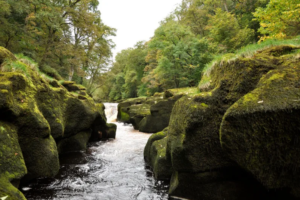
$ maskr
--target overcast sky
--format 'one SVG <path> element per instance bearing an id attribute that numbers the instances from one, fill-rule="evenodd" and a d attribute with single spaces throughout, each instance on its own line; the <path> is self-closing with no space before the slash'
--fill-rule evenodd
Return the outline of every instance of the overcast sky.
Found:
<path id="1" fill-rule="evenodd" d="M 114 56 L 122 50 L 127 48 L 132 47 L 139 41 L 148 41 L 154 34 L 155 29 L 159 27 L 159 22 L 161 21 L 171 13 L 182 0 L 100 0 L 99 8 L 101 12 L 101 17 L 104 23 L 109 26 L 117 29 L 117 36 L 112 38 L 116 45 L 115 49 L 113 50 Z"/>

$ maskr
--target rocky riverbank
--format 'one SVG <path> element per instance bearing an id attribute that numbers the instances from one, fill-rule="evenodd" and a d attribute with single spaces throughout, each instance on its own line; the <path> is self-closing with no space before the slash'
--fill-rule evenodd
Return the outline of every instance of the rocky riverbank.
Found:
<path id="1" fill-rule="evenodd" d="M 0 72 L 0 197 L 9 197 L 16 200 L 25 199 L 24 195 L 17 189 L 20 182 L 27 182 L 33 179 L 41 177 L 52 177 L 57 174 L 60 167 L 58 156 L 60 154 L 72 151 L 77 151 L 84 150 L 89 141 L 115 137 L 116 126 L 113 124 L 107 124 L 104 112 L 104 105 L 100 103 L 95 103 L 93 99 L 85 93 L 85 88 L 68 81 L 60 81 L 50 78 L 46 79 L 39 75 L 39 71 L 24 61 L 16 59 L 13 54 L 1 47 L 0 52 L 0 61 L 1 67 L 12 62 L 21 66 L 23 71 Z"/>
<path id="2" fill-rule="evenodd" d="M 192 199 L 219 200 L 228 199 L 232 200 L 249 199 L 298 199 L 300 195 L 300 166 L 298 158 L 300 153 L 299 141 L 300 103 L 300 63 L 299 54 L 295 53 L 300 48 L 292 46 L 279 46 L 260 51 L 251 56 L 237 58 L 229 61 L 217 63 L 211 70 L 204 75 L 208 81 L 200 85 L 200 93 L 193 95 L 185 95 L 178 100 L 173 107 L 168 128 L 151 136 L 146 146 L 144 153 L 145 160 L 149 162 L 157 179 L 171 179 L 169 194 Z M 281 194 L 276 196 L 274 191 Z"/>

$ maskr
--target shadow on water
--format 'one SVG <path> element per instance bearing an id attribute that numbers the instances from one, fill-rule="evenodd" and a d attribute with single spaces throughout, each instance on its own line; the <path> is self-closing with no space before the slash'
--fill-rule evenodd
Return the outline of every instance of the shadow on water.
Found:
<path id="1" fill-rule="evenodd" d="M 117 138 L 113 140 L 102 141 L 90 144 L 87 150 L 83 152 L 71 153 L 60 155 L 60 160 L 61 168 L 58 175 L 54 178 L 37 179 L 28 185 L 21 187 L 22 191 L 28 200 L 47 200 L 45 199 L 61 200 L 65 199 L 72 200 L 78 199 L 91 200 L 130 200 L 134 199 L 141 200 L 161 200 L 174 199 L 168 197 L 167 191 L 169 186 L 168 182 L 154 180 L 150 167 L 145 164 L 143 157 L 143 149 L 150 135 L 136 131 L 132 126 L 119 123 L 116 123 L 118 127 L 117 132 Z M 116 114 L 116 105 L 106 104 L 108 119 L 113 119 Z"/>

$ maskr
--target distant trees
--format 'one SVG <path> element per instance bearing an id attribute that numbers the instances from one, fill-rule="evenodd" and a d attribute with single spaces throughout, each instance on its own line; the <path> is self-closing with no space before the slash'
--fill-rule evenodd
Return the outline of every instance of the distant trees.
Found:
<path id="1" fill-rule="evenodd" d="M 215 54 L 233 53 L 238 49 L 245 45 L 270 38 L 282 39 L 299 35 L 300 29 L 300 0 L 185 0 L 167 17 L 161 22 L 150 41 L 144 42 L 139 42 L 132 48 L 125 49 L 116 56 L 115 61 L 110 69 L 107 68 L 111 63 L 111 50 L 114 46 L 113 42 L 107 37 L 115 35 L 115 29 L 103 24 L 100 14 L 96 7 L 100 4 L 98 0 L 22 0 L 14 1 L 0 0 L 0 44 L 15 53 L 21 52 L 37 61 L 42 71 L 50 75 L 55 68 L 65 79 L 73 80 L 86 86 L 89 93 L 94 94 L 101 99 L 117 100 L 140 96 L 149 96 L 167 89 L 180 87 L 195 86 L 201 78 L 202 71 L 206 64 L 212 60 Z"/>
<path id="2" fill-rule="evenodd" d="M 146 64 L 145 58 L 147 53 L 146 48 L 146 44 L 143 42 L 138 42 L 134 47 L 124 50 L 117 54 L 115 61 L 110 71 L 106 75 L 108 76 L 103 77 L 105 81 L 109 81 L 110 83 L 108 87 L 106 86 L 102 87 L 102 90 L 109 90 L 109 98 L 112 100 L 118 100 L 126 98 L 137 97 L 138 95 L 138 88 L 141 84 L 141 80 L 143 77 Z"/>
<path id="3" fill-rule="evenodd" d="M 150 41 L 146 42 L 143 48 L 136 48 L 124 50 L 117 56 L 116 61 L 113 66 L 112 71 L 118 68 L 122 69 L 116 73 L 113 81 L 109 76 L 112 72 L 107 73 L 106 79 L 110 81 L 112 90 L 108 98 L 114 100 L 139 96 L 148 96 L 152 95 L 156 92 L 161 92 L 169 88 L 190 87 L 197 85 L 201 77 L 202 71 L 206 64 L 213 59 L 214 54 L 233 52 L 243 46 L 257 41 L 260 34 L 258 31 L 259 23 L 252 21 L 254 17 L 252 13 L 259 6 L 265 7 L 269 0 L 188 0 L 182 0 L 182 2 L 168 17 L 164 19 L 156 30 Z M 139 61 L 133 58 L 133 54 L 139 56 Z"/>
<path id="4" fill-rule="evenodd" d="M 189 27 L 182 25 L 175 21 L 170 21 L 163 24 L 155 31 L 155 34 L 148 44 L 148 49 L 150 54 L 155 51 L 156 53 L 157 67 L 153 71 L 152 75 L 157 79 L 156 84 L 162 87 L 163 89 L 176 88 L 188 86 L 194 86 L 199 81 L 201 72 L 204 66 L 204 64 L 210 61 L 212 57 L 207 40 L 198 38 L 192 33 Z"/>

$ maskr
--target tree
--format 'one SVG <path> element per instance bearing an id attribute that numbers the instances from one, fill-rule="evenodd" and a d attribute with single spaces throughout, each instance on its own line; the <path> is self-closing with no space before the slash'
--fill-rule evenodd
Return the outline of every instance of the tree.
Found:
<path id="1" fill-rule="evenodd" d="M 293 37 L 300 34 L 300 0 L 287 0 L 283 1 L 279 0 L 271 0 L 266 8 L 258 8 L 254 14 L 254 15 L 259 22 L 261 27 L 260 26 L 259 32 L 265 35 L 260 39 L 263 40 L 270 38 L 274 38 L 281 39 L 289 37 Z"/>
<path id="2" fill-rule="evenodd" d="M 53 68 L 59 71 L 63 77 L 73 81 L 75 75 L 79 77 L 79 82 L 83 83 L 83 78 L 90 76 L 86 74 L 89 67 L 97 63 L 101 63 L 112 55 L 110 50 L 113 46 L 112 41 L 107 37 L 115 34 L 115 30 L 103 24 L 100 17 L 100 13 L 97 9 L 99 2 L 98 0 L 54 0 L 50 1 L 42 0 L 28 0 L 8 1 L 0 0 L 0 45 L 4 46 L 15 53 L 22 53 L 36 60 L 39 64 L 40 70 L 47 73 L 49 69 Z"/>
<path id="3" fill-rule="evenodd" d="M 242 29 L 239 24 L 237 18 L 235 18 L 235 15 L 225 11 L 220 10 L 222 9 L 217 9 L 215 15 L 210 17 L 207 28 L 209 31 L 209 35 L 208 37 L 214 42 L 218 44 L 223 52 L 231 52 L 243 46 L 248 44 L 253 41 L 254 37 L 254 31 L 251 29 L 247 28 L 247 27 Z"/>
<path id="4" fill-rule="evenodd" d="M 151 52 L 156 50 L 157 54 L 156 57 L 158 65 L 153 71 L 153 75 L 159 80 L 159 84 L 165 89 L 171 88 L 175 88 L 187 86 L 193 86 L 199 81 L 201 72 L 205 64 L 210 61 L 211 57 L 209 50 L 209 46 L 206 40 L 197 38 L 191 31 L 188 27 L 180 25 L 177 21 L 171 21 L 162 25 L 155 31 L 155 35 L 151 40 L 148 45 Z"/>

